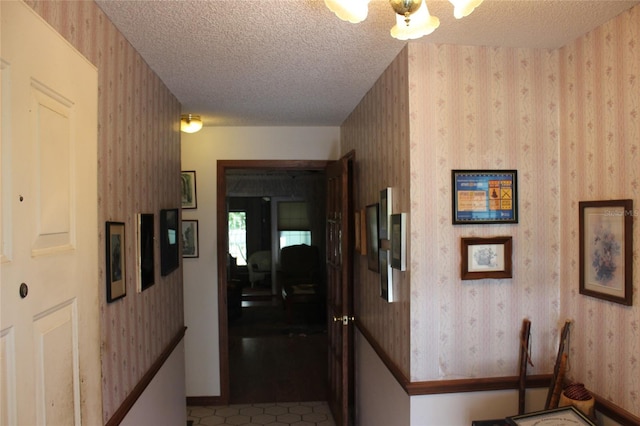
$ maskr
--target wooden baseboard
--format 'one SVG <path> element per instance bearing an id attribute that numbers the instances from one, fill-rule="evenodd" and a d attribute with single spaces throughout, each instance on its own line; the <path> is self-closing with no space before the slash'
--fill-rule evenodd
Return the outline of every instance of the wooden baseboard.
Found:
<path id="1" fill-rule="evenodd" d="M 411 396 L 467 392 L 476 392 L 500 390 L 518 389 L 518 376 L 446 380 L 411 382 L 398 366 L 392 361 L 368 331 L 356 321 L 357 328 L 370 345 L 387 368 L 407 394 Z M 595 408 L 602 414 L 623 425 L 640 425 L 640 418 L 598 395 L 592 392 L 596 401 Z M 544 374 L 542 375 L 531 375 L 526 377 L 526 388 L 542 388 L 550 386 L 552 374 Z"/>
<path id="2" fill-rule="evenodd" d="M 192 396 L 187 398 L 187 406 L 215 406 L 226 405 L 221 396 Z"/>
<path id="3" fill-rule="evenodd" d="M 157 373 L 183 338 L 186 331 L 186 326 L 177 333 L 157 359 L 148 370 L 126 398 L 110 419 L 106 422 L 105 426 L 115 426 L 119 425 L 153 379 Z"/>

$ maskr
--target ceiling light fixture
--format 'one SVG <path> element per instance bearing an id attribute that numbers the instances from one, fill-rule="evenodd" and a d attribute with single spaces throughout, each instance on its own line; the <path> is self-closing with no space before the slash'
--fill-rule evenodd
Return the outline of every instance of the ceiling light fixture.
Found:
<path id="1" fill-rule="evenodd" d="M 187 133 L 193 133 L 197 132 L 202 129 L 203 123 L 199 115 L 183 114 L 181 117 L 181 131 Z"/>
<path id="2" fill-rule="evenodd" d="M 391 28 L 390 33 L 392 37 L 402 40 L 416 39 L 432 33 L 439 26 L 440 22 L 438 18 L 430 14 L 425 0 L 388 0 L 396 15 L 396 24 Z M 353 23 L 363 22 L 367 17 L 369 0 L 325 0 L 325 5 L 341 19 Z M 454 16 L 457 20 L 469 15 L 484 0 L 448 0 L 454 7 Z"/>

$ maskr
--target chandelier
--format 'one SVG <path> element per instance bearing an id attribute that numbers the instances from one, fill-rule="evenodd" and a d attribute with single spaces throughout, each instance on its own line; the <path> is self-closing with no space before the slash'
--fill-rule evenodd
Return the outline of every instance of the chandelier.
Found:
<path id="1" fill-rule="evenodd" d="M 396 15 L 396 23 L 390 30 L 391 37 L 401 40 L 416 39 L 432 33 L 439 26 L 440 22 L 438 18 L 430 14 L 425 0 L 388 0 Z M 363 22 L 367 17 L 369 0 L 325 0 L 325 5 L 341 19 L 353 23 Z M 457 20 L 469 15 L 484 0 L 448 0 L 454 7 L 454 15 Z"/>

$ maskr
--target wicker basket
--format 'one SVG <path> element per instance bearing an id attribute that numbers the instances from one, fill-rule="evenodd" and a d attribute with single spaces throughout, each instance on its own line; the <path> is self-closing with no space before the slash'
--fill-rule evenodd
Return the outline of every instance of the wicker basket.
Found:
<path id="1" fill-rule="evenodd" d="M 560 407 L 567 406 L 573 406 L 592 419 L 594 416 L 594 412 L 595 400 L 588 390 L 584 386 L 582 383 L 577 383 L 566 386 L 561 395 L 558 406 Z"/>

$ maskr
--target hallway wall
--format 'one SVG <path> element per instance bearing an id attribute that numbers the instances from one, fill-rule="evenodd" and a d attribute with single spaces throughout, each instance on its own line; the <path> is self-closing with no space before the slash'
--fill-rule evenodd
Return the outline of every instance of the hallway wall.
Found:
<path id="1" fill-rule="evenodd" d="M 640 209 L 640 6 L 636 6 L 604 25 L 560 49 L 560 119 L 562 124 L 559 149 L 561 196 L 561 226 L 562 232 L 560 282 L 562 319 L 569 318 L 573 320 L 571 332 L 571 370 L 568 374 L 570 379 L 582 382 L 595 392 L 640 417 L 640 361 L 638 357 L 640 350 L 640 227 L 638 222 Z M 625 306 L 579 294 L 579 232 L 578 225 L 579 201 L 633 199 L 633 211 L 627 213 L 633 218 L 633 306 Z"/>
<path id="2" fill-rule="evenodd" d="M 219 396 L 221 392 L 220 385 L 220 366 L 218 325 L 217 240 L 217 214 L 216 210 L 217 180 L 217 160 L 329 160 L 338 159 L 339 127 L 246 127 L 242 128 L 228 127 L 205 127 L 199 132 L 182 136 L 182 169 L 196 171 L 198 209 L 183 211 L 183 219 L 199 219 L 200 258 L 184 259 L 185 324 L 188 328 L 186 336 L 186 396 Z"/>
<path id="3" fill-rule="evenodd" d="M 89 282 L 99 286 L 100 292 L 103 401 L 103 417 L 105 422 L 110 419 L 175 336 L 183 332 L 182 273 L 180 269 L 165 277 L 161 277 L 159 263 L 160 247 L 157 238 L 155 250 L 155 285 L 141 293 L 136 293 L 136 214 L 141 213 L 156 213 L 156 236 L 159 231 L 159 209 L 180 207 L 180 136 L 179 129 L 180 103 L 93 1 L 43 1 L 27 0 L 28 4 L 97 67 L 98 71 L 98 168 L 98 233 L 100 246 L 104 247 L 105 221 L 124 221 L 126 234 L 125 260 L 127 265 L 126 296 L 110 304 L 106 304 L 105 249 L 99 250 L 100 277 L 89 278 Z"/>

